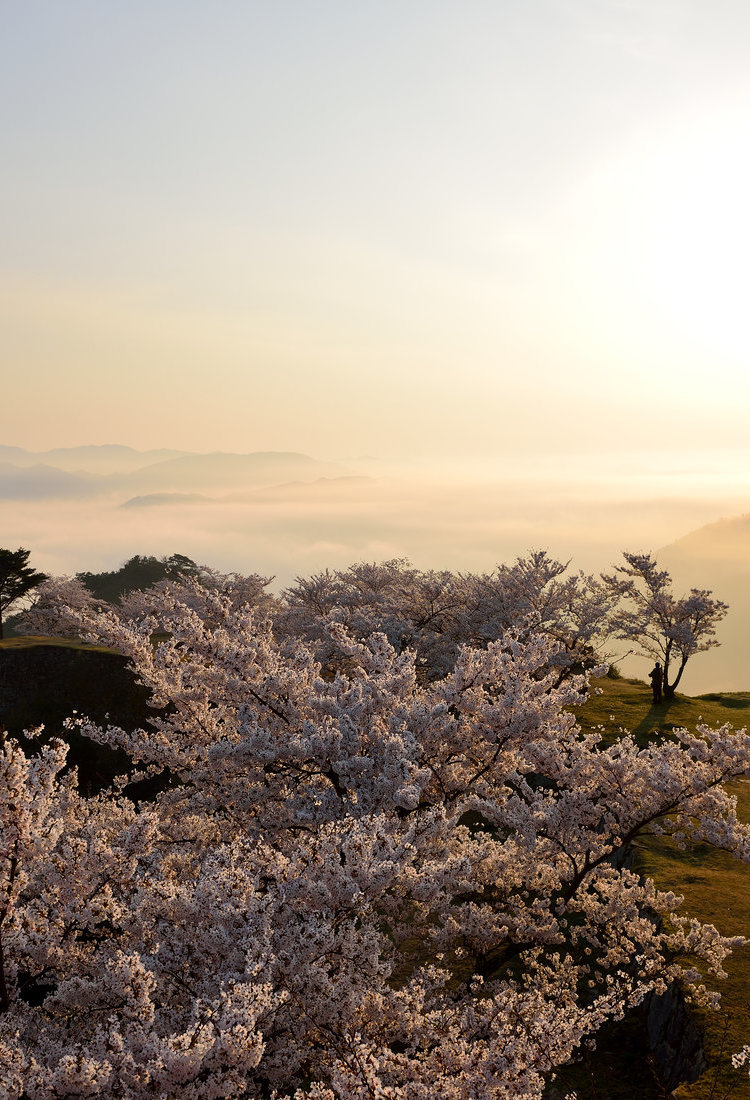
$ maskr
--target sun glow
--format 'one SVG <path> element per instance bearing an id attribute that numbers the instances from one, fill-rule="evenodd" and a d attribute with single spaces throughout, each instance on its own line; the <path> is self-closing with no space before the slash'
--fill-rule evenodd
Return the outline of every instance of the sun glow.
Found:
<path id="1" fill-rule="evenodd" d="M 589 179 L 579 215 L 587 221 L 578 259 L 583 260 L 584 275 L 611 304 L 607 313 L 614 309 L 629 316 L 631 338 L 657 346 L 667 341 L 691 353 L 722 355 L 724 371 L 741 375 L 750 354 L 750 328 L 746 318 L 750 285 L 750 101 L 742 105 L 706 113 L 665 133 L 652 134 Z"/>

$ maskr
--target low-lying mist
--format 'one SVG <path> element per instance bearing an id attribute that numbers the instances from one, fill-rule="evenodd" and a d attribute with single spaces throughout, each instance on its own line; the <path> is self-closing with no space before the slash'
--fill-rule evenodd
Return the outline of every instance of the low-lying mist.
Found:
<path id="1" fill-rule="evenodd" d="M 715 533 L 674 554 L 671 543 L 720 518 L 747 512 L 750 493 L 749 463 L 730 454 L 648 454 L 515 458 L 489 463 L 395 463 L 363 458 L 321 463 L 307 456 L 270 453 L 240 456 L 143 454 L 141 465 L 130 451 L 118 469 L 111 454 L 103 464 L 98 449 L 80 448 L 59 458 L 54 452 L 1 464 L 2 545 L 29 547 L 35 567 L 54 574 L 111 569 L 134 554 L 166 555 L 176 551 L 219 569 L 272 575 L 277 590 L 298 576 L 362 561 L 406 557 L 420 567 L 484 572 L 533 548 L 545 548 L 573 568 L 593 572 L 609 569 L 622 550 L 666 550 L 661 557 L 674 574 L 677 588 L 711 588 L 733 608 L 719 635 L 723 648 L 692 661 L 686 691 L 742 689 L 750 684 L 744 665 L 750 602 L 736 527 L 718 524 Z M 645 676 L 643 660 L 625 669 Z M 21 493 L 24 476 L 34 489 Z"/>

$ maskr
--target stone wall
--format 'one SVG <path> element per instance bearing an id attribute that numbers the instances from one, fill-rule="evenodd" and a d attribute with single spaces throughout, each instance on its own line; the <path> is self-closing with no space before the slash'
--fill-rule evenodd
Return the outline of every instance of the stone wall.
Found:
<path id="1" fill-rule="evenodd" d="M 104 725 L 110 723 L 130 730 L 142 726 L 154 712 L 147 704 L 148 692 L 136 683 L 124 657 L 108 651 L 49 645 L 33 645 L 27 647 L 9 648 L 0 647 L 0 729 L 22 740 L 26 748 L 32 745 L 22 735 L 24 730 L 44 725 L 43 741 L 52 737 L 61 737 L 70 745 L 69 764 L 78 768 L 80 788 L 85 791 L 96 791 L 107 785 L 115 774 L 127 770 L 129 762 L 125 755 L 95 743 L 75 731 L 64 731 L 63 722 L 75 712 Z"/>
<path id="2" fill-rule="evenodd" d="M 695 1082 L 707 1070 L 702 1034 L 686 1003 L 682 990 L 674 983 L 662 996 L 651 994 L 648 1005 L 647 1028 L 652 1061 L 656 1072 L 666 1091 L 671 1092 L 681 1084 Z"/>

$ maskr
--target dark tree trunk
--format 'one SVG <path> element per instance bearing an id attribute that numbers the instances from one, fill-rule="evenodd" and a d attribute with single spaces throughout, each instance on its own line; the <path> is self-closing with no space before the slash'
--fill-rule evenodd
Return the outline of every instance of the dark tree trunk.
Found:
<path id="1" fill-rule="evenodd" d="M 666 681 L 666 674 L 664 689 L 665 698 L 672 700 L 675 696 L 676 691 L 687 663 L 687 657 L 683 657 L 680 663 L 678 671 L 673 683 L 670 686 Z"/>

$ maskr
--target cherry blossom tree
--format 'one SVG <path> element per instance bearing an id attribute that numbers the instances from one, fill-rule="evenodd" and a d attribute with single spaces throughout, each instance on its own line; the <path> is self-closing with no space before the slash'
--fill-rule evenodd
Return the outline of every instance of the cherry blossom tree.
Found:
<path id="1" fill-rule="evenodd" d="M 47 635 L 55 637 L 74 635 L 79 625 L 79 614 L 86 611 L 95 611 L 104 605 L 104 601 L 96 599 L 85 585 L 78 577 L 68 576 L 60 576 L 47 578 L 35 591 L 33 600 L 28 608 L 18 620 L 19 626 L 29 635 Z"/>
<path id="2" fill-rule="evenodd" d="M 689 659 L 696 653 L 705 651 L 720 644 L 715 637 L 716 629 L 728 611 L 728 605 L 713 597 L 711 591 L 693 588 L 688 596 L 677 598 L 672 591 L 672 579 L 668 571 L 660 569 L 651 554 L 624 552 L 625 564 L 616 567 L 613 574 L 603 576 L 604 583 L 621 601 L 610 619 L 611 628 L 618 638 L 634 642 L 642 654 L 661 662 L 664 698 L 673 698 Z"/>
<path id="3" fill-rule="evenodd" d="M 197 577 L 187 575 L 164 579 L 149 588 L 125 592 L 117 601 L 118 615 L 123 619 L 141 619 L 149 615 L 158 615 L 165 598 L 178 599 L 201 615 L 210 613 L 210 594 L 220 593 L 227 597 L 233 607 L 243 606 L 270 610 L 275 607 L 275 601 L 266 590 L 273 578 L 235 573 L 222 573 L 207 566 L 201 566 Z M 29 635 L 76 636 L 82 613 L 103 610 L 110 602 L 94 596 L 79 576 L 62 576 L 47 579 L 36 591 L 33 602 L 18 620 L 20 625 Z"/>
<path id="4" fill-rule="evenodd" d="M 530 1100 L 541 1096 L 546 1079 L 606 1022 L 677 979 L 703 1001 L 702 971 L 718 974 L 734 941 L 680 913 L 680 900 L 628 868 L 622 854 L 641 836 L 666 830 L 682 842 L 705 841 L 750 860 L 750 830 L 739 823 L 724 782 L 750 769 L 750 736 L 707 727 L 640 750 L 627 735 L 610 747 L 578 729 L 574 714 L 588 686 L 584 675 L 559 679 L 551 637 L 509 630 L 482 649 L 462 648 L 449 675 L 428 682 L 420 678 L 413 650 L 398 652 L 381 632 L 361 641 L 335 622 L 328 628 L 346 663 L 326 672 L 307 643 L 278 642 L 264 611 L 233 600 L 230 592 L 165 589 L 142 616 L 71 608 L 80 635 L 124 652 L 157 708 L 147 728 L 130 732 L 79 721 L 84 734 L 126 751 L 143 774 L 167 773 L 169 781 L 151 803 L 134 804 L 124 779 L 114 790 L 84 799 L 63 769 L 66 749 L 58 740 L 29 758 L 9 739 L 0 750 L 0 1095 L 11 1100 L 80 1096 L 124 1098 L 311 1097 L 315 1100 Z"/>
<path id="5" fill-rule="evenodd" d="M 554 559 L 545 550 L 536 550 L 518 558 L 510 565 L 502 564 L 492 573 L 469 578 L 473 596 L 464 641 L 475 645 L 484 644 L 499 637 L 509 629 L 524 630 L 529 634 L 543 634 L 551 640 L 553 648 L 550 660 L 560 671 L 561 677 L 574 667 L 593 668 L 604 659 L 609 633 L 609 617 L 615 598 L 607 585 L 584 572 L 568 573 L 569 564 Z"/>
<path id="6" fill-rule="evenodd" d="M 382 631 L 397 650 L 414 649 L 418 665 L 429 678 L 445 676 L 455 664 L 461 645 L 482 647 L 496 640 L 512 627 L 517 634 L 546 634 L 555 644 L 550 661 L 557 666 L 561 677 L 578 665 L 596 666 L 605 643 L 609 614 L 615 598 L 609 587 L 584 573 L 566 575 L 569 565 L 555 560 L 545 551 L 533 551 L 509 565 L 501 565 L 491 574 L 454 573 L 449 571 L 421 571 L 402 558 L 382 563 L 360 563 L 338 572 L 325 571 L 308 578 L 300 578 L 281 594 L 281 607 L 275 619 L 277 630 L 315 642 L 323 660 L 334 661 L 338 658 L 326 624 L 340 621 L 361 641 L 375 631 Z"/>
<path id="7" fill-rule="evenodd" d="M 267 590 L 274 578 L 254 574 L 246 575 L 235 572 L 224 573 L 205 565 L 198 567 L 197 576 L 188 575 L 165 579 L 144 590 L 133 590 L 123 595 L 118 602 L 119 614 L 126 619 L 141 619 L 150 615 L 158 615 L 165 601 L 177 600 L 205 618 L 210 616 L 213 598 L 217 593 L 225 596 L 233 608 L 240 607 L 262 609 L 270 614 L 276 607 L 276 601 Z"/>
<path id="8" fill-rule="evenodd" d="M 429 677 L 445 675 L 455 663 L 459 645 L 467 641 L 467 611 L 473 600 L 471 585 L 466 576 L 448 571 L 420 571 L 403 558 L 380 563 L 358 562 L 347 569 L 333 572 L 326 570 L 309 578 L 297 578 L 294 584 L 283 591 L 275 622 L 278 634 L 293 637 L 301 637 L 315 644 L 322 662 L 335 664 L 342 656 L 328 627 L 331 622 L 342 623 L 353 637 L 363 640 L 375 632 L 382 632 L 398 652 L 410 647 L 415 653 L 418 667 Z"/>

